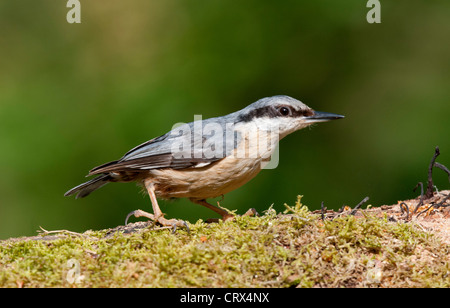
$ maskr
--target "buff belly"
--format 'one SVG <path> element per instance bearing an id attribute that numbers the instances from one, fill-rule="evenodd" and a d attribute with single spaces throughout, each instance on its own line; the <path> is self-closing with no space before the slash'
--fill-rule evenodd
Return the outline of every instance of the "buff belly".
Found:
<path id="1" fill-rule="evenodd" d="M 155 187 L 156 196 L 162 198 L 186 198 L 201 199 L 214 198 L 225 194 L 240 187 L 249 181 L 259 173 L 261 169 L 261 160 L 257 159 L 237 158 L 230 156 L 204 167 L 178 170 L 168 169 L 159 169 L 149 171 Z"/>

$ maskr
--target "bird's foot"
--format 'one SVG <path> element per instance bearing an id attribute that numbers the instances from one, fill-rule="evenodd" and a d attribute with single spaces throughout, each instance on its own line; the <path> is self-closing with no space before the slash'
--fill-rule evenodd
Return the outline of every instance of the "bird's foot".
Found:
<path id="1" fill-rule="evenodd" d="M 165 227 L 171 227 L 173 228 L 173 232 L 174 234 L 178 227 L 186 227 L 188 233 L 190 233 L 190 230 L 188 225 L 185 221 L 181 220 L 171 219 L 170 220 L 166 219 L 161 214 L 159 217 L 155 217 L 155 215 L 138 209 L 138 210 L 133 211 L 128 214 L 125 221 L 125 225 L 127 225 L 128 221 L 128 219 L 132 216 L 136 217 L 136 218 L 140 217 L 144 217 L 148 218 L 156 223 L 157 222 L 161 225 Z"/>
<path id="2" fill-rule="evenodd" d="M 256 210 L 255 208 L 252 208 L 248 209 L 246 213 L 242 216 L 251 216 L 249 217 L 259 216 L 259 214 Z"/>
<path id="3" fill-rule="evenodd" d="M 253 208 L 250 208 L 246 213 L 241 216 L 248 216 L 252 217 L 255 216 L 259 216 L 258 212 Z M 237 216 L 229 213 L 223 215 L 221 220 L 225 222 L 225 221 L 232 220 Z M 211 218 L 206 220 L 207 223 L 215 223 L 219 222 L 220 219 L 215 218 Z"/>
<path id="4" fill-rule="evenodd" d="M 159 216 L 157 220 L 159 224 L 160 224 L 163 226 L 171 226 L 173 229 L 172 233 L 175 233 L 177 229 L 177 227 L 185 227 L 188 233 L 190 233 L 190 230 L 188 224 L 184 221 L 183 220 L 171 219 L 170 220 L 166 219 L 162 216 Z"/>
<path id="5" fill-rule="evenodd" d="M 128 223 L 128 219 L 132 216 L 136 217 L 136 218 L 140 217 L 144 217 L 148 218 L 153 221 L 155 221 L 155 218 L 153 214 L 143 211 L 139 209 L 131 212 L 127 215 L 125 221 L 125 225 L 129 224 Z"/>

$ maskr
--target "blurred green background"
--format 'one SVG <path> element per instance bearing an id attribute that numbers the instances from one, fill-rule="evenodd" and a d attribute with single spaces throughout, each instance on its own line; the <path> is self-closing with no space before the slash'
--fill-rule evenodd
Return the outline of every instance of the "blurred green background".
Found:
<path id="1" fill-rule="evenodd" d="M 150 200 L 133 184 L 109 184 L 83 200 L 63 197 L 64 192 L 83 181 L 89 169 L 105 162 L 117 159 L 134 146 L 167 132 L 175 122 L 192 122 L 194 114 L 202 114 L 203 118 L 224 115 L 242 108 L 262 97 L 283 94 L 297 98 L 317 110 L 345 114 L 344 120 L 322 124 L 296 133 L 282 140 L 280 147 L 280 164 L 275 170 L 263 170 L 254 180 L 237 190 L 226 195 L 221 205 L 242 214 L 251 206 L 262 212 L 272 204 L 277 211 L 284 210 L 283 203 L 293 204 L 298 194 L 304 195 L 303 201 L 312 209 L 319 208 L 322 200 L 328 208 L 338 208 L 345 204 L 354 206 L 367 195 L 373 205 L 391 204 L 417 196 L 411 191 L 417 182 L 426 180 L 427 167 L 437 144 L 441 149 L 440 162 L 450 167 L 450 1 L 381 0 L 381 24 L 369 24 L 366 20 L 366 0 L 342 1 L 328 0 L 298 1 L 241 0 L 169 0 L 159 1 L 135 0 L 81 1 L 81 24 L 69 24 L 66 20 L 66 0 L 2 0 L 0 4 L 0 239 L 16 236 L 33 235 L 38 227 L 78 231 L 114 227 L 123 223 L 127 213 L 138 208 L 151 211 Z M 168 217 L 195 221 L 217 215 L 186 200 L 161 202 L 161 207 Z M 435 182 L 439 189 L 448 189 L 450 185 L 446 174 L 436 169 Z"/>

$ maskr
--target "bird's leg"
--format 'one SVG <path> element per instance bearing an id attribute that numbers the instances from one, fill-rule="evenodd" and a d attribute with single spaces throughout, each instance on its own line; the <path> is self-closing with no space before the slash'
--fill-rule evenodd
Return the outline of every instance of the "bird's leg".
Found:
<path id="1" fill-rule="evenodd" d="M 150 180 L 145 180 L 144 182 L 147 190 L 149 194 L 151 201 L 154 214 L 154 220 L 159 222 L 161 225 L 166 226 L 173 226 L 174 230 L 175 231 L 177 227 L 186 227 L 189 232 L 189 228 L 186 222 L 181 220 L 171 219 L 169 220 L 164 218 L 164 215 L 160 209 L 157 200 L 155 193 L 155 188 L 153 182 Z"/>
<path id="2" fill-rule="evenodd" d="M 198 199 L 190 198 L 190 201 L 197 204 L 207 207 L 207 208 L 212 210 L 222 216 L 222 220 L 224 221 L 235 218 L 233 217 L 235 216 L 229 213 L 225 210 L 223 209 L 210 204 L 204 199 Z M 214 219 L 210 219 L 209 221 L 214 221 Z"/>
<path id="3" fill-rule="evenodd" d="M 189 228 L 186 222 L 181 220 L 171 219 L 169 220 L 164 218 L 164 215 L 160 209 L 157 200 L 155 193 L 155 188 L 153 182 L 150 180 L 145 180 L 144 183 L 150 197 L 154 214 L 148 213 L 141 210 L 137 210 L 132 212 L 128 214 L 126 221 L 127 221 L 129 217 L 133 215 L 136 217 L 146 217 L 164 226 L 172 226 L 175 232 L 177 227 L 186 227 L 189 232 Z"/>

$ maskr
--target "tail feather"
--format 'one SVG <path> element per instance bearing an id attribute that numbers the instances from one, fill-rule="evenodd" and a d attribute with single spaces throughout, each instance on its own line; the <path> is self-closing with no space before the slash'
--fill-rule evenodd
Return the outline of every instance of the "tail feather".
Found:
<path id="1" fill-rule="evenodd" d="M 103 172 L 95 172 L 98 171 L 100 169 L 110 166 L 112 166 L 118 163 L 120 161 L 113 161 L 106 163 L 96 167 L 89 171 L 88 177 L 89 176 L 93 174 L 98 174 Z"/>
<path id="2" fill-rule="evenodd" d="M 92 192 L 100 188 L 110 182 L 111 178 L 109 174 L 105 174 L 97 177 L 87 182 L 81 184 L 71 189 L 64 194 L 64 196 L 69 196 L 75 194 L 77 194 L 75 199 L 86 197 Z"/>

